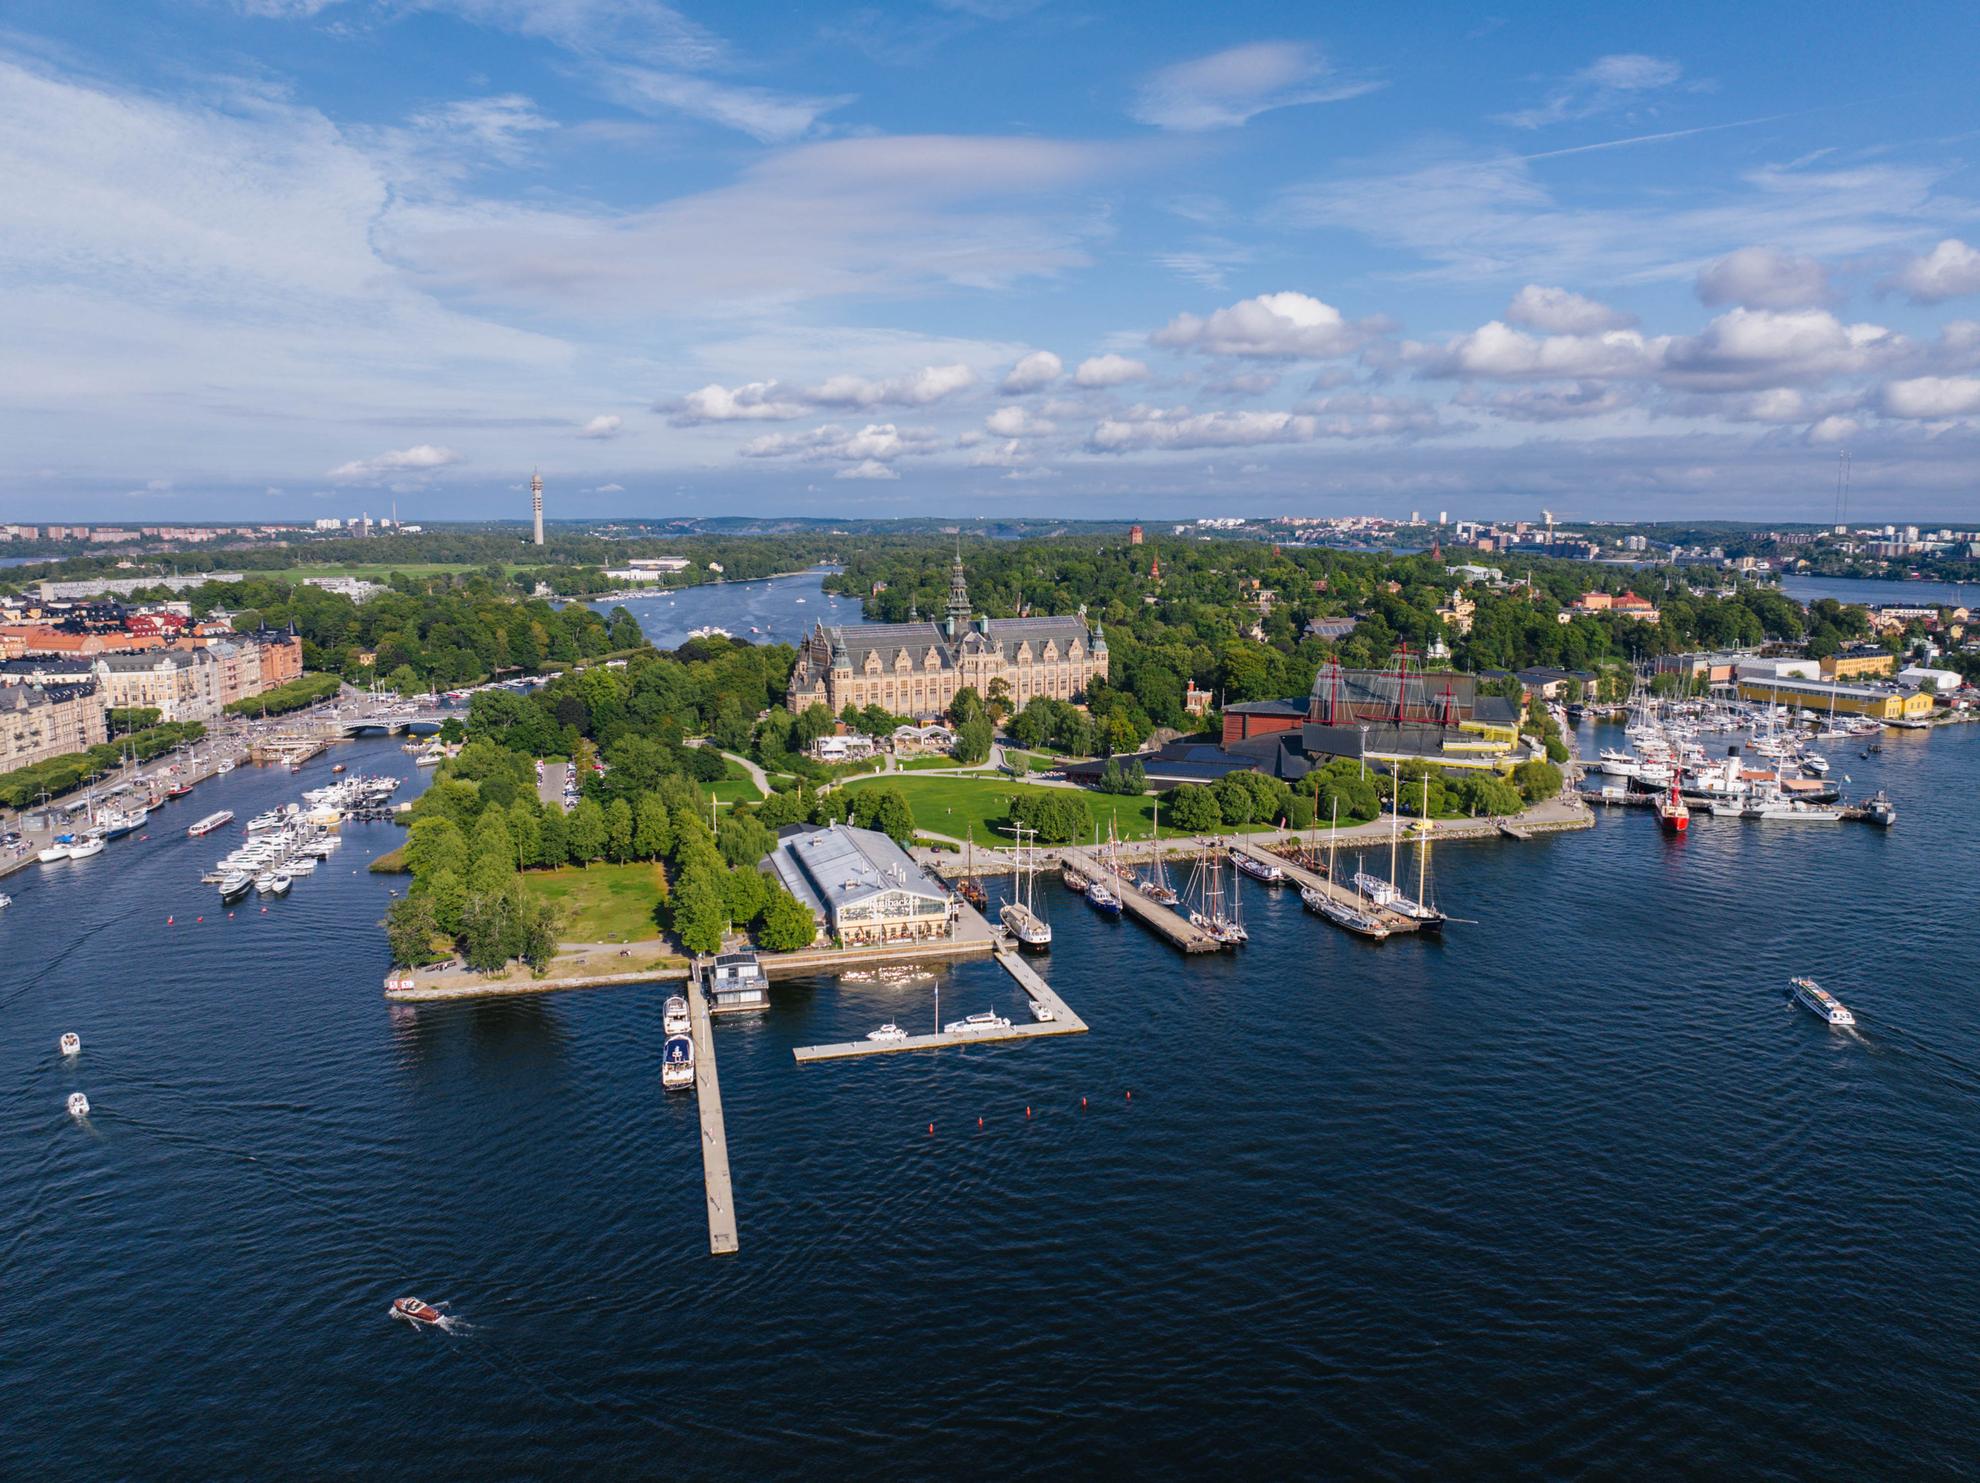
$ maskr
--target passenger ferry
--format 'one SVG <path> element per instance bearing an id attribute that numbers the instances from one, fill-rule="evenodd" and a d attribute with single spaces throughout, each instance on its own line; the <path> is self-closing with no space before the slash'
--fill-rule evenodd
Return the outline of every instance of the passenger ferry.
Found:
<path id="1" fill-rule="evenodd" d="M 668 998 L 665 1002 L 663 1013 L 663 1029 L 668 1036 L 684 1035 L 688 1034 L 691 1026 L 688 1004 L 684 997 L 677 995 Z"/>
<path id="2" fill-rule="evenodd" d="M 190 836 L 198 837 L 212 832 L 233 821 L 235 814 L 229 810 L 221 810 L 205 817 L 190 826 L 187 831 Z"/>
<path id="3" fill-rule="evenodd" d="M 663 1051 L 662 1084 L 665 1090 L 689 1089 L 695 1085 L 694 1050 L 692 1041 L 686 1034 L 668 1037 Z"/>
<path id="4" fill-rule="evenodd" d="M 1790 980 L 1790 998 L 1834 1027 L 1853 1027 L 1856 1022 L 1853 1014 L 1830 994 L 1811 979 L 1798 977 Z"/>

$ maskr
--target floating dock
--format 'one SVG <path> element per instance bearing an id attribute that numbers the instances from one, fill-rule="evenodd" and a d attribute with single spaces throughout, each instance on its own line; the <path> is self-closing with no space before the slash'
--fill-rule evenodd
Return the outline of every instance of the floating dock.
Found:
<path id="1" fill-rule="evenodd" d="M 1046 980 L 1012 949 L 1000 948 L 995 959 L 1030 996 L 1053 1014 L 1052 1021 L 1014 1021 L 1008 1028 L 989 1031 L 912 1035 L 903 1040 L 886 1042 L 860 1041 L 799 1047 L 792 1053 L 799 1064 L 828 1060 L 847 1059 L 963 1045 L 994 1043 L 1087 1033 L 1089 1026 L 1071 1010 Z"/>
<path id="2" fill-rule="evenodd" d="M 1117 876 L 1083 850 L 1068 847 L 1063 857 L 1090 880 L 1102 880 L 1120 897 L 1124 910 L 1185 953 L 1219 952 L 1224 944 L 1195 925 L 1178 912 L 1155 902 L 1129 881 Z"/>
<path id="3" fill-rule="evenodd" d="M 1295 885 L 1315 890 L 1344 905 L 1352 907 L 1381 921 L 1393 933 L 1419 931 L 1422 925 L 1419 920 L 1388 909 L 1374 907 L 1354 891 L 1329 881 L 1326 876 L 1246 842 L 1233 842 L 1232 849 L 1260 862 L 1277 865 Z"/>
<path id="4" fill-rule="evenodd" d="M 707 1004 L 698 978 L 690 978 L 688 993 L 695 1056 L 696 1092 L 699 1108 L 710 1254 L 732 1254 L 738 1251 L 738 1235 L 715 1053 Z"/>

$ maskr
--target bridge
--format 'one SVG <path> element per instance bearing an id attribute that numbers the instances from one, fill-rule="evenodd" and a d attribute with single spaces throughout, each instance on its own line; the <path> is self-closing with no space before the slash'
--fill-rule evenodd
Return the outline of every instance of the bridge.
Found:
<path id="1" fill-rule="evenodd" d="M 407 733 L 418 735 L 431 735 L 439 731 L 446 716 L 439 712 L 419 712 L 410 714 L 376 715 L 351 718 L 330 723 L 344 735 L 355 736 L 371 734 L 388 735 Z"/>

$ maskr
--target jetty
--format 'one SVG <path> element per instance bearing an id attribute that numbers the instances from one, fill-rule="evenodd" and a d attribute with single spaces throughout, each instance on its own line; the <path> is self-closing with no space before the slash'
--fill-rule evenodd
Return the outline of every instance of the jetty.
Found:
<path id="1" fill-rule="evenodd" d="M 1052 1014 L 1050 1021 L 1014 1021 L 1006 1028 L 981 1031 L 911 1035 L 900 1041 L 859 1041 L 798 1047 L 792 1053 L 799 1064 L 864 1057 L 955 1046 L 1017 1041 L 1087 1033 L 1089 1027 L 1065 1002 L 1052 986 L 1011 947 L 999 947 L 995 954 L 997 962 L 1037 1002 Z"/>
<path id="2" fill-rule="evenodd" d="M 1238 840 L 1232 843 L 1232 849 L 1262 863 L 1276 865 L 1297 885 L 1313 890 L 1339 903 L 1374 917 L 1394 933 L 1419 931 L 1423 924 L 1419 920 L 1385 908 L 1376 907 L 1351 889 L 1330 881 L 1326 876 L 1283 856 L 1271 853 L 1248 841 Z"/>
<path id="3" fill-rule="evenodd" d="M 1197 927 L 1180 913 L 1149 898 L 1132 882 L 1117 875 L 1083 849 L 1067 848 L 1063 858 L 1090 880 L 1102 880 L 1120 897 L 1124 911 L 1185 953 L 1219 952 L 1223 945 L 1207 932 Z"/>
<path id="4" fill-rule="evenodd" d="M 710 1253 L 715 1255 L 732 1254 L 738 1251 L 738 1236 L 716 1059 L 707 1002 L 699 978 L 690 978 L 688 994 L 695 1059 L 695 1082 L 699 1113 Z"/>

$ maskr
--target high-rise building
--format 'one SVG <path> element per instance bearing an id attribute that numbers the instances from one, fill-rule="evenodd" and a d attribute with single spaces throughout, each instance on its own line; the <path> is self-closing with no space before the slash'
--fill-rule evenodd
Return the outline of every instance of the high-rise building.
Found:
<path id="1" fill-rule="evenodd" d="M 1145 535 L 1142 525 L 1136 524 L 1131 526 L 1129 534 L 1129 542 L 1131 546 L 1138 546 L 1144 543 Z"/>
<path id="2" fill-rule="evenodd" d="M 533 531 L 534 545 L 541 547 L 544 543 L 543 516 L 543 482 L 539 472 L 533 472 L 531 484 L 534 530 Z"/>

